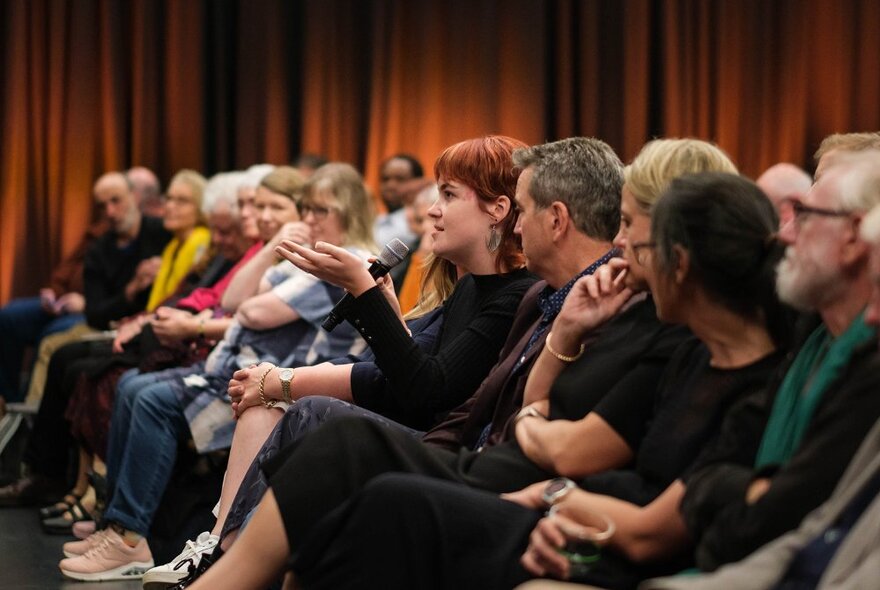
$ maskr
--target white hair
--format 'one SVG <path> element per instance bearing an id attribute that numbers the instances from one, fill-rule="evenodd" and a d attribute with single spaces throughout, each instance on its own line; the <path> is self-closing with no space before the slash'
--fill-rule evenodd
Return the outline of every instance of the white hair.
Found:
<path id="1" fill-rule="evenodd" d="M 209 179 L 205 187 L 202 200 L 202 210 L 205 216 L 209 216 L 218 209 L 225 206 L 234 217 L 238 218 L 237 191 L 246 173 L 235 171 L 233 172 L 225 172 L 216 174 Z"/>
<path id="2" fill-rule="evenodd" d="M 264 177 L 275 170 L 275 166 L 268 164 L 257 164 L 250 167 L 242 173 L 242 178 L 240 181 L 238 188 L 257 188 Z"/>
<path id="3" fill-rule="evenodd" d="M 875 206 L 863 219 L 860 228 L 860 235 L 862 239 L 874 245 L 880 245 L 880 206 Z"/>
<path id="4" fill-rule="evenodd" d="M 840 196 L 840 204 L 845 210 L 867 212 L 880 204 L 880 150 L 872 150 L 863 152 L 842 154 L 829 170 L 839 170 L 840 174 L 838 189 Z"/>

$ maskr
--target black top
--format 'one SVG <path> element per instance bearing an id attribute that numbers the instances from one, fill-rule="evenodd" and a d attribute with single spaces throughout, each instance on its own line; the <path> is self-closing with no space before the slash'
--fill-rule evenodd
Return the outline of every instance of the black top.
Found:
<path id="1" fill-rule="evenodd" d="M 442 326 L 432 348 L 425 350 L 408 335 L 378 288 L 371 289 L 357 298 L 346 312 L 346 317 L 364 337 L 375 355 L 375 361 L 389 383 L 383 388 L 361 387 L 362 380 L 352 380 L 352 396 L 357 404 L 417 429 L 425 429 L 436 423 L 440 417 L 466 399 L 479 385 L 496 362 L 522 296 L 537 279 L 527 271 L 522 269 L 503 275 L 466 275 L 459 280 L 453 292 L 442 306 Z"/>
<path id="2" fill-rule="evenodd" d="M 600 400 L 626 392 L 630 395 L 642 396 L 646 392 L 653 392 L 678 346 L 691 335 L 684 326 L 665 324 L 658 320 L 653 299 L 648 296 L 633 303 L 612 319 L 589 334 L 584 354 L 560 373 L 551 387 L 549 397 L 551 404 L 550 419 L 580 420 L 594 409 Z"/>
<path id="3" fill-rule="evenodd" d="M 554 382 L 549 394 L 551 419 L 577 420 L 584 417 L 608 396 L 651 396 L 677 346 L 690 335 L 686 328 L 662 323 L 657 319 L 652 299 L 648 297 L 636 302 L 604 325 L 591 333 L 583 355 L 564 369 Z M 464 474 L 464 481 L 473 487 L 499 492 L 515 490 L 554 475 L 542 469 L 524 454 L 514 436 L 513 420 L 505 431 L 505 440 L 485 447 L 480 452 L 459 450 L 457 463 Z"/>
<path id="4" fill-rule="evenodd" d="M 630 469 L 600 473 L 583 479 L 578 485 L 586 490 L 622 499 L 643 506 L 651 502 L 672 483 L 688 471 L 706 445 L 716 438 L 723 419 L 732 406 L 763 389 L 783 357 L 783 353 L 774 353 L 747 366 L 734 369 L 711 368 L 709 351 L 698 339 L 694 338 L 683 343 L 676 351 L 655 392 L 647 394 L 623 390 L 602 400 L 595 409 L 627 442 L 636 455 Z M 606 588 L 633 588 L 641 579 L 674 573 L 692 565 L 691 559 L 685 555 L 655 563 L 635 564 L 617 552 L 606 552 L 601 561 L 582 581 Z"/>
<path id="5" fill-rule="evenodd" d="M 101 330 L 108 329 L 110 322 L 118 320 L 144 309 L 148 300 L 150 289 L 145 289 L 138 293 L 133 301 L 128 301 L 124 292 L 126 284 L 131 280 L 139 263 L 145 259 L 160 255 L 172 236 L 164 227 L 161 219 L 143 216 L 141 222 L 141 226 L 137 238 L 121 249 L 117 244 L 116 232 L 109 231 L 97 239 L 89 248 L 86 254 L 84 264 L 84 293 L 86 302 L 85 314 L 88 325 Z"/>
<path id="6" fill-rule="evenodd" d="M 700 459 L 701 467 L 685 478 L 687 490 L 681 509 L 691 534 L 697 541 L 697 564 L 701 569 L 712 570 L 723 564 L 741 559 L 764 544 L 797 527 L 802 519 L 830 496 L 848 464 L 868 432 L 880 415 L 880 359 L 874 342 L 855 352 L 850 364 L 824 394 L 805 433 L 800 446 L 788 463 L 758 472 L 754 470 L 754 459 L 777 388 L 759 394 L 748 404 L 736 408 L 725 420 L 718 442 Z M 754 504 L 745 503 L 745 494 L 753 478 L 771 477 L 771 488 Z M 749 451 L 735 452 L 736 446 Z"/>
<path id="7" fill-rule="evenodd" d="M 782 357 L 782 353 L 774 353 L 747 366 L 734 369 L 721 369 L 710 366 L 710 352 L 700 340 L 692 338 L 678 346 L 655 392 L 620 389 L 603 399 L 594 410 L 626 441 L 635 454 L 632 470 L 605 473 L 587 478 L 582 483 L 583 487 L 598 493 L 608 494 L 642 505 L 649 503 L 687 470 L 700 454 L 706 443 L 716 436 L 724 417 L 734 404 L 763 389 Z"/>

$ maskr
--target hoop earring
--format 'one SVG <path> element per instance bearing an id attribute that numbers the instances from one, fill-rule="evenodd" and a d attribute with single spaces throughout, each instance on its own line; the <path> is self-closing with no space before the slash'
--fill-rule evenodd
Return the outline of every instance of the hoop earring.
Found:
<path id="1" fill-rule="evenodd" d="M 491 229 L 490 234 L 487 240 L 487 247 L 489 252 L 493 253 L 499 249 L 501 242 L 501 233 L 497 231 L 496 224 L 493 224 L 490 229 Z"/>

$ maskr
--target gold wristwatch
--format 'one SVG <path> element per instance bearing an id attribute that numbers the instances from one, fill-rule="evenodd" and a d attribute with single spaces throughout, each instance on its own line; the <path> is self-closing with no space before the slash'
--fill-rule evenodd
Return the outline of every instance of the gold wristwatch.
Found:
<path id="1" fill-rule="evenodd" d="M 282 400 L 290 405 L 292 403 L 291 394 L 291 385 L 294 375 L 294 370 L 290 368 L 285 368 L 279 372 L 279 377 L 281 385 Z"/>

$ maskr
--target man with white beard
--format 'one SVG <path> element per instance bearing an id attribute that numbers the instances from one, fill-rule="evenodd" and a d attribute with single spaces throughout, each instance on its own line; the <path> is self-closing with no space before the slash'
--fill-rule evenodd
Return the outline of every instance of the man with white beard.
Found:
<path id="1" fill-rule="evenodd" d="M 872 290 L 868 274 L 870 246 L 858 233 L 863 215 L 880 203 L 880 185 L 867 179 L 872 166 L 880 168 L 880 153 L 836 156 L 834 165 L 824 167 L 822 175 L 801 201 L 792 202 L 792 219 L 780 228 L 779 239 L 786 244 L 786 254 L 778 269 L 777 286 L 781 299 L 802 311 L 816 312 L 822 322 L 790 356 L 791 362 L 763 400 L 752 400 L 755 405 L 734 409 L 727 418 L 719 445 L 706 451 L 699 466 L 685 480 L 687 491 L 680 508 L 696 545 L 696 563 L 704 572 L 741 559 L 771 540 L 797 527 L 801 520 L 830 496 L 845 468 L 880 414 L 880 355 L 877 351 L 876 329 L 864 323 L 864 311 Z"/>

